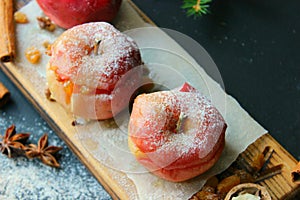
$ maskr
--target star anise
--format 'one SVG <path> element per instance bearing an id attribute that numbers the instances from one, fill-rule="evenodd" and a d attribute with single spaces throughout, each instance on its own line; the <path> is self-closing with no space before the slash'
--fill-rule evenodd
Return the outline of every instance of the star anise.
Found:
<path id="1" fill-rule="evenodd" d="M 24 150 L 25 147 L 24 144 L 29 137 L 31 135 L 28 133 L 20 133 L 16 134 L 16 130 L 14 125 L 11 125 L 6 131 L 1 142 L 0 143 L 0 149 L 1 153 L 6 155 L 10 158 L 12 157 L 13 153 L 17 153 L 17 151 Z"/>
<path id="2" fill-rule="evenodd" d="M 29 158 L 38 158 L 45 164 L 52 167 L 58 167 L 60 166 L 55 157 L 53 155 L 62 149 L 62 147 L 52 146 L 48 146 L 48 135 L 46 134 L 44 134 L 39 140 L 37 145 L 33 144 L 29 144 L 29 145 L 25 147 L 25 155 Z"/>

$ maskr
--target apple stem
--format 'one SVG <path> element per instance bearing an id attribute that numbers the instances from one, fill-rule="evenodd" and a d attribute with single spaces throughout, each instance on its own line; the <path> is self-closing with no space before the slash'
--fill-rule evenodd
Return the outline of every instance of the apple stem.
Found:
<path id="1" fill-rule="evenodd" d="M 185 115 L 182 111 L 179 116 L 179 118 L 177 122 L 176 129 L 176 133 L 179 133 L 182 129 L 183 124 L 184 120 L 189 116 Z"/>
<path id="2" fill-rule="evenodd" d="M 98 55 L 98 51 L 100 44 L 102 40 L 96 40 L 96 42 L 94 46 L 94 54 L 97 55 Z"/>

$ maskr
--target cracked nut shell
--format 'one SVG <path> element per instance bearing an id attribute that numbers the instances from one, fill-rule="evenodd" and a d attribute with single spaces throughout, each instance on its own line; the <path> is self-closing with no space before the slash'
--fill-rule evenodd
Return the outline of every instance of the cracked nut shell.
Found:
<path id="1" fill-rule="evenodd" d="M 240 184 L 232 188 L 227 194 L 225 198 L 225 200 L 230 200 L 234 197 L 238 197 L 240 195 L 248 193 L 257 196 L 259 196 L 261 200 L 271 200 L 271 197 L 266 188 L 257 184 L 251 183 L 243 183 L 245 184 Z"/>

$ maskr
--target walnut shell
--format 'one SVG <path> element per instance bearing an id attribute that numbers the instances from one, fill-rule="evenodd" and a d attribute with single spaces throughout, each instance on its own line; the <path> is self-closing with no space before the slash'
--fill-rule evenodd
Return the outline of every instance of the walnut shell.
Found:
<path id="1" fill-rule="evenodd" d="M 225 200 L 230 200 L 234 197 L 238 197 L 240 195 L 247 193 L 260 197 L 261 200 L 271 200 L 271 197 L 266 188 L 257 184 L 251 183 L 243 183 L 245 184 L 240 184 L 232 188 L 227 194 L 225 198 Z"/>

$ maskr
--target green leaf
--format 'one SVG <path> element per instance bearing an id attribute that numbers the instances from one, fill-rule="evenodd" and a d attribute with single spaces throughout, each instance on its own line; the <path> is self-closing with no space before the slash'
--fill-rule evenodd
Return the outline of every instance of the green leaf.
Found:
<path id="1" fill-rule="evenodd" d="M 187 16 L 196 16 L 194 17 L 202 16 L 204 14 L 210 13 L 209 10 L 209 3 L 213 0 L 184 0 L 181 8 L 185 9 L 187 12 Z"/>

